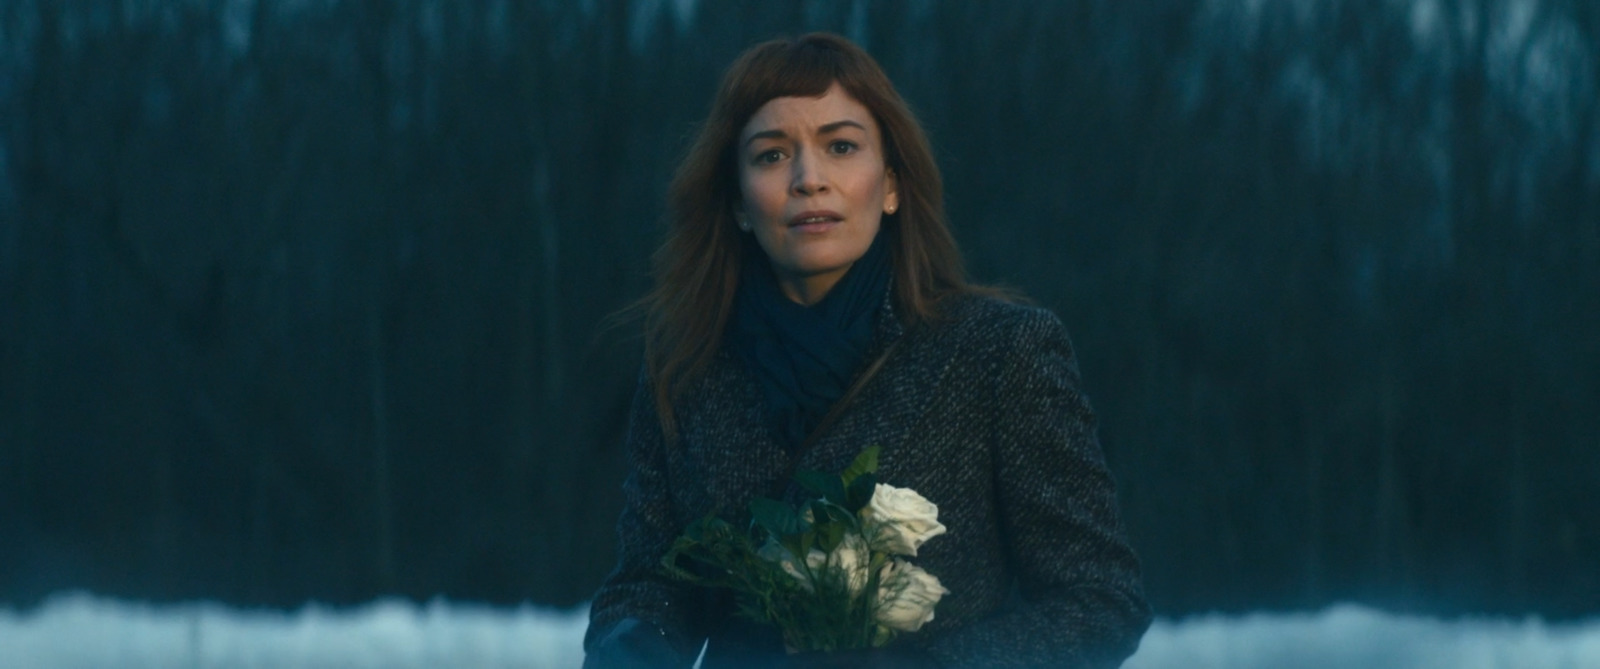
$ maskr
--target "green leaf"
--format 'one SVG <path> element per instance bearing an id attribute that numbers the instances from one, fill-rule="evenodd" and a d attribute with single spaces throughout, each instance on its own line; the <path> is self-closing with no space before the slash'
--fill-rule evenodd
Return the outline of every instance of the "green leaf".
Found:
<path id="1" fill-rule="evenodd" d="M 819 533 L 824 531 L 833 532 L 828 528 L 837 527 L 842 531 L 859 531 L 859 521 L 855 514 L 839 505 L 824 501 L 817 500 L 810 503 L 813 515 L 816 519 L 814 524 Z M 831 550 L 832 544 L 826 549 Z"/>
<path id="2" fill-rule="evenodd" d="M 801 471 L 796 474 L 795 480 L 800 486 L 824 499 L 837 503 L 843 502 L 845 497 L 845 491 L 843 482 L 839 476 L 812 471 Z"/>
<path id="3" fill-rule="evenodd" d="M 865 472 L 856 477 L 849 485 L 845 495 L 844 508 L 853 514 L 857 514 L 869 504 L 875 492 L 877 482 L 875 473 Z"/>
<path id="4" fill-rule="evenodd" d="M 815 503 L 813 514 L 826 519 L 826 522 L 845 525 L 847 527 L 852 527 L 856 524 L 854 515 L 841 505 L 828 502 Z"/>
<path id="5" fill-rule="evenodd" d="M 831 522 L 819 527 L 817 531 L 818 539 L 818 548 L 826 553 L 830 553 L 842 542 L 846 529 L 845 525 L 838 523 Z"/>
<path id="6" fill-rule="evenodd" d="M 807 554 L 814 540 L 814 532 L 808 530 L 800 533 L 777 537 L 776 541 L 796 560 L 803 560 L 803 556 Z"/>
<path id="7" fill-rule="evenodd" d="M 808 532 L 804 532 L 796 534 L 782 535 L 778 537 L 777 542 L 782 546 L 793 556 L 797 559 L 803 559 L 807 549 L 807 538 L 812 533 Z"/>
<path id="8" fill-rule="evenodd" d="M 880 449 L 876 444 L 862 451 L 840 476 L 845 486 L 850 486 L 861 474 L 875 473 L 878 467 L 878 460 Z"/>
<path id="9" fill-rule="evenodd" d="M 674 579 L 697 584 L 715 587 L 725 586 L 730 581 L 726 577 L 727 571 L 731 566 L 718 551 L 719 546 L 704 543 L 688 536 L 679 536 L 660 561 L 660 565 L 666 574 Z M 698 521 L 689 528 L 693 530 L 701 525 L 701 521 Z"/>
<path id="10" fill-rule="evenodd" d="M 768 498 L 759 497 L 752 499 L 749 506 L 753 522 L 780 537 L 799 534 L 805 530 L 804 521 L 794 509 L 780 502 Z"/>

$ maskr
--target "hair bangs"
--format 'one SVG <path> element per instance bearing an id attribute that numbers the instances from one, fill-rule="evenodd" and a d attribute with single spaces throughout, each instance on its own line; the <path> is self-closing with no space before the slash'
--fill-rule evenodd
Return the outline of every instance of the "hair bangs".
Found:
<path id="1" fill-rule="evenodd" d="M 783 97 L 822 97 L 833 84 L 847 79 L 846 54 L 826 42 L 801 40 L 790 43 L 773 43 L 752 51 L 744 61 L 735 65 L 727 79 L 731 89 L 724 92 L 728 104 L 725 109 L 731 121 L 747 120 L 772 99 Z"/>

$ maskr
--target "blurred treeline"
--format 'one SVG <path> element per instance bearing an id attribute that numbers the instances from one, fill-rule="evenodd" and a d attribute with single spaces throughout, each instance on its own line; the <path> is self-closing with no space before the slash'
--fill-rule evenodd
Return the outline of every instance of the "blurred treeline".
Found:
<path id="1" fill-rule="evenodd" d="M 386 593 L 564 604 L 583 601 L 609 567 L 622 470 L 621 427 L 639 358 L 631 328 L 602 329 L 602 319 L 644 291 L 666 182 L 723 69 L 744 46 L 775 35 L 825 28 L 856 38 L 877 55 L 928 126 L 946 174 L 950 215 L 978 279 L 1014 285 L 1061 314 L 1072 330 L 1154 603 L 1161 612 L 1308 607 L 1349 599 L 1405 610 L 1583 615 L 1600 612 L 1600 68 L 1600 5 L 1589 0 L 1062 1 L 1034 2 L 579 0 L 8 0 L 0 5 L 0 602 L 25 605 L 57 589 L 272 605 L 356 601 Z"/>

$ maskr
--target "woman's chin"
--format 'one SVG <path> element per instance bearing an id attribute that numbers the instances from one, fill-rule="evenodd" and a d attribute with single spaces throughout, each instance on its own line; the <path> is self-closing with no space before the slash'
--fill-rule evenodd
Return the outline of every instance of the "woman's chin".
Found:
<path id="1" fill-rule="evenodd" d="M 835 256 L 824 258 L 807 258 L 785 263 L 777 270 L 781 279 L 793 281 L 809 281 L 834 275 L 842 275 L 853 263 L 853 259 L 846 259 Z"/>

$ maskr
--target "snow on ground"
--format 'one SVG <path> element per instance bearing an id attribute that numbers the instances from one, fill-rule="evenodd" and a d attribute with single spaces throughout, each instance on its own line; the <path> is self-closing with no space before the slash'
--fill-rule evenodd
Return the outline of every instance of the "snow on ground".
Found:
<path id="1" fill-rule="evenodd" d="M 1481 618 L 1447 622 L 1431 618 L 1392 614 L 1354 605 L 1338 605 L 1317 613 L 1195 617 L 1180 622 L 1158 621 L 1142 640 L 1139 652 L 1125 664 L 1124 669 L 1441 669 L 1600 669 L 1600 620 L 1581 624 L 1548 624 L 1532 618 L 1519 621 Z"/>
<path id="2" fill-rule="evenodd" d="M 345 610 L 313 605 L 291 612 L 241 610 L 213 604 L 146 605 L 76 593 L 57 596 L 27 615 L 0 609 L 0 669 L 530 669 L 580 667 L 582 660 L 581 640 L 586 624 L 586 611 L 554 611 L 530 606 L 508 609 L 439 601 L 416 605 L 391 599 Z"/>
<path id="3" fill-rule="evenodd" d="M 419 605 L 389 600 L 344 610 L 312 605 L 293 612 L 239 610 L 215 604 L 146 605 L 76 593 L 59 595 L 27 614 L 0 608 L 0 669 L 439 669 L 575 669 L 582 664 L 581 640 L 586 621 L 585 610 L 556 611 L 528 606 L 509 609 L 440 601 Z M 1537 620 L 1467 619 L 1452 622 L 1393 614 L 1343 604 L 1318 613 L 1196 617 L 1181 621 L 1158 620 L 1124 669 L 1600 669 L 1600 621 L 1558 625 Z"/>

